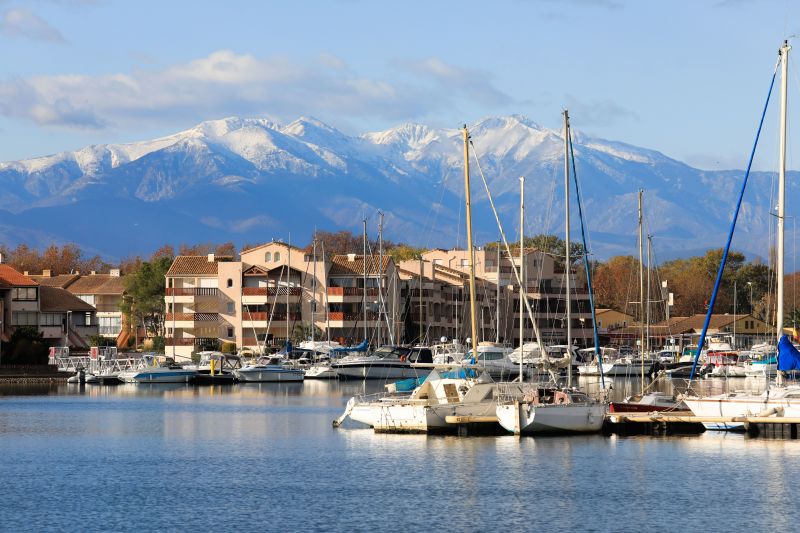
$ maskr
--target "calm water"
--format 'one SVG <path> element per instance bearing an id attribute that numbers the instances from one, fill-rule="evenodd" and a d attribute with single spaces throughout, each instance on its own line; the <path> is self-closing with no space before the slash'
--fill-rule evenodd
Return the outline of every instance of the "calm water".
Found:
<path id="1" fill-rule="evenodd" d="M 732 433 L 676 438 L 580 436 L 539 438 L 378 435 L 366 429 L 330 428 L 351 395 L 379 389 L 381 384 L 309 382 L 299 384 L 261 384 L 198 388 L 168 385 L 101 387 L 4 387 L 0 393 L 0 531 L 180 530 L 299 531 L 454 530 L 458 531 L 527 530 L 637 531 L 652 530 L 792 530 L 800 517 L 793 484 L 800 472 L 800 442 L 749 439 Z M 636 385 L 618 383 L 618 390 Z"/>

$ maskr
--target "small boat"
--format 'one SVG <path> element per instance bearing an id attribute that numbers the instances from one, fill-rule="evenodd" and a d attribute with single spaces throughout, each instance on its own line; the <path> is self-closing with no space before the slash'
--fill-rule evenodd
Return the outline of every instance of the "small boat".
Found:
<path id="1" fill-rule="evenodd" d="M 331 363 L 331 369 L 336 372 L 337 376 L 342 379 L 383 379 L 392 380 L 418 377 L 428 374 L 431 369 L 419 368 L 413 368 L 412 363 L 432 363 L 432 357 L 426 358 L 420 350 L 415 353 L 413 349 L 404 347 L 387 345 L 381 347 L 366 355 L 350 355 Z M 430 357 L 429 349 L 425 354 Z"/>
<path id="2" fill-rule="evenodd" d="M 508 431 L 517 434 L 591 433 L 601 431 L 607 406 L 605 403 L 592 400 L 583 392 L 573 389 L 560 389 L 545 387 L 536 387 L 525 395 L 521 400 L 501 399 L 496 408 L 496 414 L 499 424 Z"/>
<path id="3" fill-rule="evenodd" d="M 304 377 L 304 373 L 302 369 L 293 368 L 290 363 L 283 358 L 276 356 L 263 356 L 258 358 L 255 363 L 246 365 L 233 371 L 234 376 L 241 382 L 296 382 L 303 381 Z"/>
<path id="4" fill-rule="evenodd" d="M 113 371 L 102 371 L 104 372 L 88 373 L 86 374 L 85 383 L 89 384 L 106 385 L 117 385 L 122 383 L 122 381 L 119 377 L 119 372 Z"/>
<path id="5" fill-rule="evenodd" d="M 474 357 L 472 349 L 462 360 L 461 364 L 466 367 L 479 367 L 480 370 L 487 372 L 494 380 L 510 380 L 519 376 L 520 372 L 520 367 L 519 362 L 514 362 L 510 356 L 513 350 L 493 342 L 479 342 L 477 350 L 477 357 Z"/>
<path id="6" fill-rule="evenodd" d="M 239 355 L 231 354 L 225 354 L 221 352 L 211 351 L 201 352 L 201 359 L 197 369 L 196 384 L 200 385 L 211 384 L 231 384 L 235 382 L 235 378 L 234 371 L 242 367 L 241 358 Z"/>
<path id="7" fill-rule="evenodd" d="M 672 411 L 685 411 L 689 408 L 680 400 L 676 399 L 676 397 L 662 392 L 652 392 L 640 397 L 637 401 L 630 397 L 622 402 L 611 402 L 609 406 L 609 412 L 614 413 L 642 413 Z"/>
<path id="8" fill-rule="evenodd" d="M 145 354 L 140 361 L 136 368 L 119 373 L 118 378 L 124 382 L 129 383 L 189 383 L 197 376 L 197 370 L 183 367 L 168 359 L 163 366 L 160 364 L 157 357 L 153 354 Z"/>

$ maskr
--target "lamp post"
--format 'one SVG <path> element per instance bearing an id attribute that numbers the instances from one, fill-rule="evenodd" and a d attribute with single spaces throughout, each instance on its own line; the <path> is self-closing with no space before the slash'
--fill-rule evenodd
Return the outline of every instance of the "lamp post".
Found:
<path id="1" fill-rule="evenodd" d="M 749 286 L 750 292 L 750 314 L 753 315 L 753 285 L 751 281 L 748 281 L 747 284 Z"/>

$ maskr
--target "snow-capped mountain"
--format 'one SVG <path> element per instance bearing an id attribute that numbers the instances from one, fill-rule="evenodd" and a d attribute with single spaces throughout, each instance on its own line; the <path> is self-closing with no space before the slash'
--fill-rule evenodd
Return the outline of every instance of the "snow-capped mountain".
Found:
<path id="1" fill-rule="evenodd" d="M 18 241 L 72 242 L 116 256 L 147 251 L 163 243 L 223 241 L 255 242 L 292 236 L 294 241 L 306 244 L 314 228 L 359 230 L 361 220 L 380 210 L 386 214 L 386 238 L 422 246 L 463 245 L 463 142 L 461 129 L 437 129 L 419 124 L 405 124 L 383 131 L 351 136 L 315 119 L 303 117 L 285 125 L 264 119 L 236 117 L 204 122 L 191 129 L 152 141 L 90 146 L 77 151 L 0 164 L 0 241 L 13 246 Z M 645 188 L 647 228 L 664 254 L 721 246 L 742 174 L 736 171 L 712 172 L 695 169 L 658 152 L 574 133 L 575 153 L 592 248 L 598 257 L 635 251 L 636 190 Z M 490 117 L 468 127 L 481 166 L 472 163 L 475 226 L 479 241 L 494 240 L 498 235 L 479 174 L 482 170 L 503 217 L 508 235 L 516 234 L 519 176 L 526 176 L 527 233 L 563 232 L 563 141 L 561 132 L 545 128 L 522 116 Z M 769 175 L 754 175 L 735 245 L 751 253 L 766 254 L 769 217 Z"/>

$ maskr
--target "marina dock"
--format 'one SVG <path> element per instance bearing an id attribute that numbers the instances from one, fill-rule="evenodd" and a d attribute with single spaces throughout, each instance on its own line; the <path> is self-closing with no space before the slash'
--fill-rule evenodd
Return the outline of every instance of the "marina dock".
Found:
<path id="1" fill-rule="evenodd" d="M 705 424 L 742 424 L 742 431 L 751 437 L 778 439 L 797 439 L 800 432 L 800 418 L 776 417 L 696 417 L 689 411 L 667 413 L 658 413 L 643 414 L 639 413 L 622 414 L 618 413 L 607 413 L 603 427 L 603 433 L 625 436 L 640 435 L 665 436 L 678 435 L 696 435 L 706 431 Z M 453 425 L 457 434 L 463 436 L 493 434 L 492 428 L 498 426 L 496 416 L 446 416 L 446 422 Z"/>

